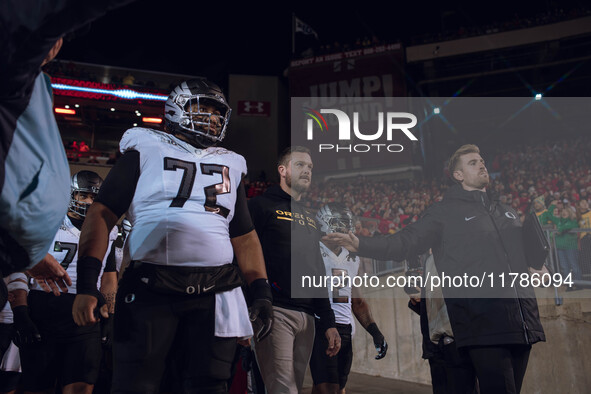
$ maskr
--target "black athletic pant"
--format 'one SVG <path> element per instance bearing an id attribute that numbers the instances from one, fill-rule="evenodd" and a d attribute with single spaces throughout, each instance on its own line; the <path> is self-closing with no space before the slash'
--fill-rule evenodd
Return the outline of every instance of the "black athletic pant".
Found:
<path id="1" fill-rule="evenodd" d="M 161 382 L 166 369 L 168 374 L 166 391 L 176 393 L 227 393 L 226 381 L 231 377 L 231 365 L 236 345 L 236 338 L 221 338 L 214 336 L 215 318 L 215 294 L 198 295 L 192 296 L 181 294 L 162 294 L 149 289 L 147 285 L 141 281 L 142 269 L 133 269 L 125 272 L 118 289 L 114 325 L 115 331 L 113 349 L 113 381 L 112 392 L 116 394 L 125 393 L 151 394 L 160 392 Z"/>
<path id="2" fill-rule="evenodd" d="M 531 345 L 502 345 L 504 346 L 471 347 L 466 349 L 478 379 L 481 394 L 516 394 L 520 393 L 524 376 L 527 368 Z"/>

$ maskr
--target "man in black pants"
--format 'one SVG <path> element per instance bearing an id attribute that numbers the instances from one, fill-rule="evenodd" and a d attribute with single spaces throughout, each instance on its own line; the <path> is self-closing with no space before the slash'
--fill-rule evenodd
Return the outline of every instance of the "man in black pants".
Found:
<path id="1" fill-rule="evenodd" d="M 456 184 L 447 191 L 442 202 L 432 205 L 418 221 L 408 226 L 400 232 L 384 238 L 358 238 L 352 234 L 328 234 L 325 239 L 338 242 L 349 250 L 364 256 L 385 259 L 405 259 L 424 252 L 432 247 L 438 273 L 453 277 L 478 275 L 479 279 L 485 273 L 504 274 L 509 277 L 508 273 L 528 273 L 522 242 L 521 223 L 515 211 L 491 199 L 486 192 L 489 176 L 479 150 L 475 145 L 464 145 L 453 154 L 449 163 L 450 173 Z M 473 289 L 444 287 L 443 292 L 456 345 L 460 352 L 469 358 L 468 368 L 478 377 L 480 393 L 520 393 L 532 343 L 545 340 L 534 291 L 531 286 L 524 287 L 520 284 L 510 287 L 493 286 L 489 284 L 479 293 Z"/>

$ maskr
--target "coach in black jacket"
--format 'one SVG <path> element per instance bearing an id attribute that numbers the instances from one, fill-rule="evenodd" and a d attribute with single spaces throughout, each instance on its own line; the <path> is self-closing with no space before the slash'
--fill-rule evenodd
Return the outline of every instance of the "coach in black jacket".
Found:
<path id="1" fill-rule="evenodd" d="M 322 331 L 315 334 L 326 336 L 329 346 L 326 352 L 331 357 L 337 354 L 340 349 L 340 338 L 336 329 L 334 313 L 327 297 L 326 288 L 299 289 L 291 285 L 300 286 L 297 277 L 303 275 L 324 276 L 325 270 L 319 247 L 320 234 L 317 229 L 315 217 L 300 201 L 301 196 L 310 186 L 313 166 L 309 149 L 295 146 L 285 150 L 280 156 L 278 162 L 280 185 L 271 187 L 261 196 L 256 197 L 249 201 L 249 207 L 255 228 L 261 242 L 269 281 L 273 294 L 274 323 L 272 331 L 266 339 L 255 343 L 255 352 L 267 392 L 275 394 L 296 394 L 301 391 L 314 340 L 314 313 L 320 318 L 319 324 Z M 298 296 L 311 298 L 293 298 Z"/>
<path id="2" fill-rule="evenodd" d="M 328 240 L 337 241 L 350 250 L 364 256 L 385 259 L 403 259 L 423 253 L 432 247 L 438 272 L 451 277 L 476 276 L 485 279 L 483 286 L 477 288 L 458 288 L 446 286 L 443 290 L 451 324 L 457 346 L 466 357 L 478 378 L 481 393 L 516 393 L 520 391 L 532 344 L 545 339 L 532 286 L 522 287 L 517 279 L 514 288 L 510 286 L 509 273 L 527 273 L 528 269 L 522 245 L 521 222 L 513 210 L 489 199 L 486 190 L 490 178 L 478 148 L 474 145 L 463 145 L 450 158 L 449 168 L 452 176 L 457 183 L 446 192 L 442 201 L 431 206 L 419 220 L 398 233 L 384 238 L 358 238 L 353 235 L 329 234 Z M 505 273 L 505 287 L 501 287 L 500 275 Z"/>

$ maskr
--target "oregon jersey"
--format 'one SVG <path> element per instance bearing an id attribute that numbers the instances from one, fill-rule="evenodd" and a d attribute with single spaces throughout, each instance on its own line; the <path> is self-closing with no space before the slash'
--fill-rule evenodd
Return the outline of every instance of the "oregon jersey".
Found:
<path id="1" fill-rule="evenodd" d="M 352 257 L 346 249 L 342 248 L 338 256 L 334 254 L 331 250 L 322 243 L 320 243 L 321 254 L 323 259 L 326 271 L 326 275 L 330 277 L 337 276 L 341 278 L 341 284 L 343 277 L 350 278 L 343 282 L 348 286 L 335 287 L 331 289 L 329 285 L 328 288 L 330 303 L 335 315 L 335 322 L 341 324 L 351 324 L 354 326 L 352 317 L 351 302 L 352 291 L 351 284 L 353 277 L 357 275 L 360 263 L 358 256 Z"/>
<path id="2" fill-rule="evenodd" d="M 49 252 L 62 266 L 66 270 L 72 281 L 72 285 L 68 287 L 68 294 L 76 294 L 76 289 L 77 275 L 76 271 L 78 255 L 78 246 L 80 235 L 80 231 L 72 223 L 67 215 L 66 215 L 55 237 Z M 102 274 L 105 267 L 106 261 L 113 243 L 117 236 L 117 227 L 114 227 L 109 235 L 109 243 L 107 252 L 104 257 L 100 275 L 97 284 L 97 288 L 99 288 Z M 35 281 L 31 287 L 32 290 L 43 290 Z"/>
<path id="3" fill-rule="evenodd" d="M 219 266 L 233 262 L 233 251 L 229 235 L 229 224 L 233 217 L 237 193 L 237 188 L 246 172 L 246 163 L 242 156 L 222 148 L 198 149 L 168 133 L 142 128 L 132 128 L 124 134 L 120 143 L 121 152 L 136 150 L 140 155 L 140 172 L 134 196 L 126 215 L 133 227 L 126 241 L 131 260 L 138 260 L 160 265 L 179 266 Z"/>

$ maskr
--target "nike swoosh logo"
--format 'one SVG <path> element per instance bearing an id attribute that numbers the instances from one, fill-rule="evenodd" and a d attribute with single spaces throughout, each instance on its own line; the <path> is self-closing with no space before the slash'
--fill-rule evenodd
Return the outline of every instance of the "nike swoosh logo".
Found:
<path id="1" fill-rule="evenodd" d="M 210 290 L 216 286 L 214 285 L 212 285 L 212 286 L 204 288 L 203 287 L 203 292 L 208 292 L 206 291 Z"/>
<path id="2" fill-rule="evenodd" d="M 475 216 L 471 216 L 473 217 L 465 217 L 465 221 L 469 221 L 477 217 Z"/>

